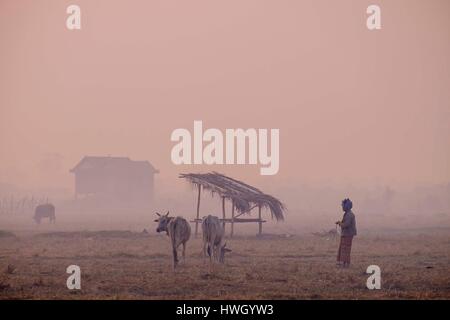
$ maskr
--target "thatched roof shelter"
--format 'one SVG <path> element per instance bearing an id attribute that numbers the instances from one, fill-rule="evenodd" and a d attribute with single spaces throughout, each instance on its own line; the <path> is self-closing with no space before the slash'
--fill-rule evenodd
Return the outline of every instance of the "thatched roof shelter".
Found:
<path id="1" fill-rule="evenodd" d="M 250 211 L 253 206 L 260 206 L 270 210 L 272 218 L 276 218 L 277 221 L 284 220 L 283 210 L 285 209 L 281 201 L 272 196 L 265 194 L 258 189 L 242 182 L 224 175 L 216 172 L 201 174 L 196 174 L 192 173 L 188 174 L 180 174 L 180 178 L 184 178 L 194 185 L 201 185 L 204 190 L 208 190 L 212 193 L 215 193 L 233 202 L 238 212 L 242 213 L 246 213 Z"/>
<path id="2" fill-rule="evenodd" d="M 261 220 L 261 208 L 265 208 L 270 211 L 272 219 L 274 218 L 278 221 L 284 220 L 284 213 L 285 208 L 281 201 L 274 197 L 264 193 L 258 189 L 245 183 L 216 172 L 200 174 L 194 173 L 182 174 L 178 177 L 186 179 L 192 184 L 199 188 L 199 195 L 197 209 L 197 219 L 199 215 L 200 188 L 210 191 L 213 195 L 218 194 L 223 200 L 227 199 L 231 201 L 233 205 L 232 210 L 232 222 L 245 222 L 236 220 L 237 217 L 245 213 L 249 213 L 254 208 L 259 207 L 259 220 L 250 222 L 265 222 Z M 240 215 L 234 216 L 234 209 L 236 209 Z M 225 210 L 223 205 L 223 219 L 225 222 Z"/>

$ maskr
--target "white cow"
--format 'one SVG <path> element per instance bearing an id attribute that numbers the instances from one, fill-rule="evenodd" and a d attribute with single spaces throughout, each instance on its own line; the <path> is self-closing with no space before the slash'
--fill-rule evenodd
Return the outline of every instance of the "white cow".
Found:
<path id="1" fill-rule="evenodd" d="M 211 264 L 213 259 L 221 263 L 224 263 L 225 255 L 226 252 L 231 252 L 231 249 L 227 248 L 224 239 L 224 229 L 218 217 L 209 215 L 205 217 L 204 216 L 202 222 L 203 244 L 203 254 L 205 258 L 207 254 L 209 255 Z"/>

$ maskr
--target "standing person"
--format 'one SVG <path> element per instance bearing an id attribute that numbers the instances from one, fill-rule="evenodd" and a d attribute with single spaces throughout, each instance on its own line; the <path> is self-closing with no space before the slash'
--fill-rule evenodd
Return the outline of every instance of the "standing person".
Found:
<path id="1" fill-rule="evenodd" d="M 351 249 L 353 237 L 357 234 L 356 227 L 356 221 L 355 216 L 351 209 L 352 209 L 352 204 L 351 200 L 347 198 L 342 201 L 342 208 L 344 212 L 342 221 L 335 222 L 341 227 L 341 234 L 340 243 L 337 256 L 337 265 L 346 268 L 348 268 L 350 264 L 350 259 Z"/>

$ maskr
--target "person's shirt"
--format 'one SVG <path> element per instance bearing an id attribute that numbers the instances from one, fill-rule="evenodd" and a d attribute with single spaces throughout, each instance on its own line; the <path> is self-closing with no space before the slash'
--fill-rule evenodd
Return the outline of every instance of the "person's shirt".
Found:
<path id="1" fill-rule="evenodd" d="M 341 236 L 354 236 L 357 234 L 356 225 L 356 221 L 354 213 L 350 210 L 345 213 L 344 214 L 343 219 L 341 223 Z"/>

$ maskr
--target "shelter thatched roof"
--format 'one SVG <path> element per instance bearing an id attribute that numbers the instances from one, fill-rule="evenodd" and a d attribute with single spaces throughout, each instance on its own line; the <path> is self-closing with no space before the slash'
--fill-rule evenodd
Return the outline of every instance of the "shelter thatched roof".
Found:
<path id="1" fill-rule="evenodd" d="M 278 220 L 283 220 L 284 218 L 283 212 L 285 208 L 281 201 L 274 197 L 263 193 L 258 189 L 242 182 L 216 172 L 210 172 L 212 173 L 200 174 L 191 173 L 187 174 L 180 174 L 179 178 L 185 178 L 192 184 L 197 185 L 201 185 L 203 189 L 208 190 L 212 193 L 216 193 L 221 196 L 234 202 L 235 207 L 239 213 L 247 213 L 255 206 L 260 206 L 270 210 L 272 218 L 274 217 Z"/>

